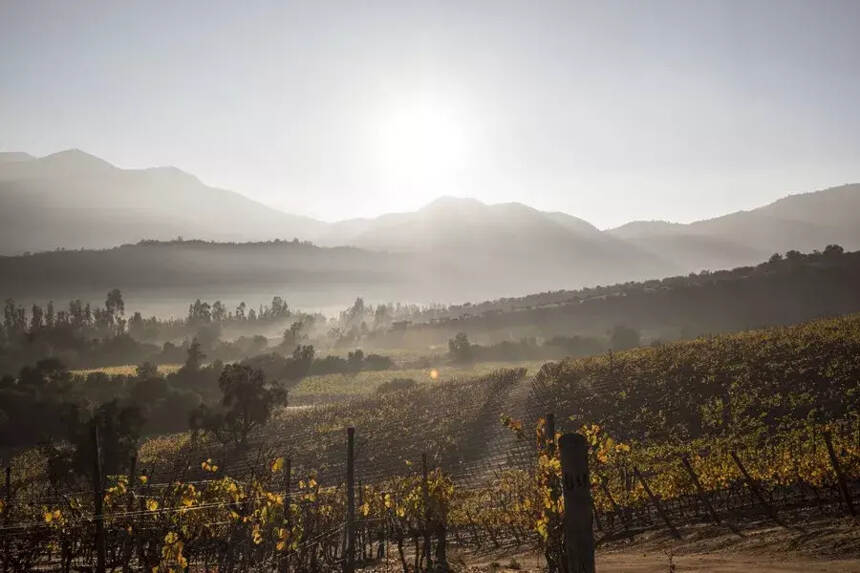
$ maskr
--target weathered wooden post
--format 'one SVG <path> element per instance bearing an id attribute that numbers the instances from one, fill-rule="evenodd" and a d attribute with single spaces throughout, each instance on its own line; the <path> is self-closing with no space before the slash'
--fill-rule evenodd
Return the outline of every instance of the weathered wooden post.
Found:
<path id="1" fill-rule="evenodd" d="M 346 532 L 346 553 L 344 561 L 344 569 L 345 573 L 354 573 L 355 568 L 354 541 L 354 523 L 355 519 L 354 494 L 354 435 L 355 431 L 353 427 L 348 427 L 347 432 L 347 507 Z"/>
<path id="2" fill-rule="evenodd" d="M 128 488 L 127 511 L 129 515 L 128 519 L 133 521 L 135 519 L 131 515 L 134 510 L 134 501 L 135 497 L 134 492 L 137 457 L 135 453 L 130 458 L 130 463 L 128 477 Z M 132 555 L 134 544 L 134 536 L 138 533 L 132 529 L 129 529 L 129 535 L 125 542 L 125 546 L 123 552 L 123 573 L 130 573 L 132 569 L 131 564 Z"/>
<path id="3" fill-rule="evenodd" d="M 431 514 L 429 500 L 428 467 L 427 462 L 427 456 L 424 452 L 422 455 L 422 493 L 424 508 L 423 546 L 422 552 L 426 559 L 426 571 L 432 571 L 431 543 L 431 534 L 430 530 Z"/>
<path id="4" fill-rule="evenodd" d="M 852 517 L 856 517 L 855 511 L 845 477 L 832 443 L 832 438 L 830 432 L 825 432 L 823 437 L 827 448 L 829 457 L 833 468 L 836 475 L 840 491 L 849 513 Z"/>
<path id="5" fill-rule="evenodd" d="M 365 528 L 363 515 L 359 514 L 357 521 L 357 531 L 356 536 L 358 545 L 360 546 L 359 557 L 362 562 L 367 559 L 366 544 Z M 362 508 L 364 504 L 364 489 L 363 482 L 359 479 L 357 488 L 358 494 L 358 508 Z"/>
<path id="6" fill-rule="evenodd" d="M 7 466 L 5 470 L 5 481 L 4 498 L 3 519 L 4 527 L 8 528 L 10 523 L 12 504 L 11 477 L 11 467 Z M 7 573 L 10 555 L 9 546 L 9 537 L 8 530 L 3 537 L 3 549 L 4 553 L 3 566 L 3 573 Z"/>
<path id="7" fill-rule="evenodd" d="M 290 500 L 291 490 L 291 458 L 287 457 L 285 460 L 284 469 L 284 507 L 285 523 L 290 535 L 292 535 L 291 526 L 291 504 Z M 283 558 L 283 573 L 289 573 L 290 569 L 290 554 L 291 550 L 288 547 Z"/>
<path id="8" fill-rule="evenodd" d="M 559 440 L 559 445 L 561 458 L 563 491 L 565 504 L 565 522 L 564 526 L 568 573 L 595 573 L 595 564 L 591 488 L 588 464 L 588 444 L 584 436 L 577 434 L 564 434 Z"/>
<path id="9" fill-rule="evenodd" d="M 556 452 L 555 433 L 556 435 L 554 414 L 550 412 L 545 415 L 544 438 L 544 442 L 543 447 L 549 459 L 554 459 Z M 545 550 L 545 556 L 548 573 L 559 573 L 561 564 L 555 561 L 561 557 L 554 556 L 556 553 L 549 543 Z M 549 485 L 550 489 L 549 493 L 551 502 L 555 505 L 561 493 L 559 490 L 561 486 L 553 481 Z M 553 518 L 554 514 L 550 513 L 549 516 L 548 530 L 553 531 L 558 529 L 558 525 Z"/>
<path id="10" fill-rule="evenodd" d="M 546 413 L 546 447 L 551 458 L 554 455 L 556 446 L 555 441 L 555 432 L 556 434 L 554 413 Z"/>
<path id="11" fill-rule="evenodd" d="M 104 526 L 103 501 L 104 496 L 103 485 L 100 442 L 98 423 L 98 418 L 93 418 L 91 433 L 94 454 L 93 471 L 94 514 L 95 526 L 96 568 L 96 573 L 106 573 L 106 550 Z"/>

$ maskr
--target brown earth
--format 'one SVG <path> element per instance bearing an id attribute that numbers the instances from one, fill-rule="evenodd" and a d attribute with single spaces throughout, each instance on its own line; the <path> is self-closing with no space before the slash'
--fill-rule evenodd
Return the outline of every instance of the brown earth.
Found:
<path id="1" fill-rule="evenodd" d="M 809 521 L 792 530 L 764 522 L 747 526 L 738 535 L 724 528 L 707 525 L 690 526 L 681 529 L 682 539 L 676 540 L 663 530 L 646 532 L 624 539 L 604 540 L 599 543 L 596 558 L 597 573 L 671 573 L 694 572 L 736 573 L 745 572 L 767 573 L 786 572 L 819 573 L 860 573 L 860 525 L 846 518 Z M 477 552 L 452 548 L 449 554 L 452 571 L 473 573 L 522 571 L 527 572 L 545 571 L 544 559 L 537 552 L 519 549 Z M 387 564 L 376 564 L 372 570 L 395 572 L 402 569 L 393 559 Z"/>

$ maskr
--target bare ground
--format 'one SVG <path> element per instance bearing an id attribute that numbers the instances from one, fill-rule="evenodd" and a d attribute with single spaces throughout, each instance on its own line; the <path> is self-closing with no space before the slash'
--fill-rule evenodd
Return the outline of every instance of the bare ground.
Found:
<path id="1" fill-rule="evenodd" d="M 847 519 L 824 519 L 804 523 L 801 529 L 787 529 L 764 522 L 750 525 L 742 530 L 740 536 L 726 529 L 708 525 L 689 526 L 681 529 L 682 539 L 676 540 L 664 531 L 651 531 L 621 540 L 605 541 L 599 545 L 596 558 L 597 573 L 642 573 L 701 572 L 730 573 L 751 572 L 764 573 L 787 572 L 817 573 L 832 572 L 860 572 L 860 526 L 852 520 Z M 452 570 L 471 573 L 520 571 L 529 572 L 545 571 L 544 560 L 537 552 L 518 549 L 479 552 L 453 549 L 449 553 Z M 387 564 L 375 564 L 373 571 L 401 571 L 400 565 L 393 560 Z"/>

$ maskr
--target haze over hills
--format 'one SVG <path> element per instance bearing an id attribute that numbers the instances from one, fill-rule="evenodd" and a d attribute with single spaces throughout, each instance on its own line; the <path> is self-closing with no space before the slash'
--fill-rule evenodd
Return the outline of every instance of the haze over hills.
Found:
<path id="1" fill-rule="evenodd" d="M 636 244 L 652 253 L 658 253 L 683 268 L 722 268 L 734 265 L 750 264 L 775 252 L 790 250 L 810 251 L 831 243 L 840 244 L 849 249 L 856 249 L 860 244 L 860 184 L 848 184 L 824 190 L 788 196 L 765 206 L 688 224 L 671 223 L 663 221 L 635 221 L 606 232 L 612 235 Z"/>
<path id="2" fill-rule="evenodd" d="M 190 258 L 189 250 L 176 247 L 146 250 L 145 261 L 165 256 L 165 264 L 147 263 L 161 281 L 186 287 L 203 280 L 224 280 L 240 289 L 240 284 L 303 284 L 324 289 L 337 282 L 343 293 L 392 295 L 396 290 L 402 300 L 461 302 L 466 300 L 662 277 L 708 269 L 721 269 L 760 262 L 775 252 L 821 249 L 833 242 L 850 249 L 860 248 L 860 185 L 856 184 L 788 197 L 763 207 L 688 224 L 641 220 L 603 232 L 586 221 L 565 213 L 541 211 L 519 203 L 485 204 L 474 199 L 443 197 L 414 212 L 386 214 L 376 218 L 327 223 L 278 211 L 231 191 L 206 186 L 195 177 L 176 168 L 122 169 L 76 149 L 39 158 L 23 153 L 0 153 L 0 255 L 57 249 L 104 248 L 146 240 L 171 240 L 177 237 L 225 242 L 266 241 L 297 238 L 323 247 L 350 246 L 358 249 L 340 251 L 324 248 L 301 250 L 250 245 L 242 249 L 191 250 L 199 259 Z M 118 264 L 115 256 L 87 256 L 92 265 Z M 36 274 L 41 264 L 62 265 L 53 258 L 42 258 L 26 267 Z M 137 261 L 144 251 L 131 250 L 124 253 Z M 8 295 L 15 282 L 3 281 Z"/>
<path id="3" fill-rule="evenodd" d="M 309 218 L 286 214 L 253 201 L 237 193 L 204 185 L 197 178 L 174 167 L 142 169 L 121 169 L 79 150 L 69 150 L 40 158 L 18 153 L 0 154 L 0 253 L 7 254 L 63 248 L 103 248 L 146 239 L 171 239 L 178 236 L 224 241 L 246 241 L 313 236 L 323 224 Z"/>
<path id="4" fill-rule="evenodd" d="M 352 225 L 350 221 L 333 225 L 338 240 L 365 249 L 411 254 L 438 266 L 445 261 L 453 262 L 463 280 L 504 281 L 526 288 L 545 288 L 551 284 L 566 284 L 572 281 L 583 281 L 589 284 L 618 281 L 630 276 L 643 277 L 662 272 L 665 267 L 659 256 L 639 250 L 636 246 L 601 232 L 587 222 L 562 213 L 546 213 L 518 203 L 487 205 L 474 199 L 443 197 L 415 212 L 386 215 L 365 223 L 352 237 L 345 236 L 344 227 Z M 334 244 L 324 235 L 318 241 L 323 244 Z"/>

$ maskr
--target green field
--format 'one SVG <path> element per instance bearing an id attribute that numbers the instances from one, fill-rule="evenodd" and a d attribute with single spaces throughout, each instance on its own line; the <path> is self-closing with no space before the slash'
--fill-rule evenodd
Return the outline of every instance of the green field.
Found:
<path id="1" fill-rule="evenodd" d="M 74 375 L 86 376 L 91 373 L 101 372 L 111 376 L 122 375 L 131 376 L 136 375 L 137 365 L 129 364 L 124 365 L 109 366 L 87 369 L 79 369 L 70 371 Z M 165 375 L 178 371 L 183 365 L 176 363 L 174 364 L 161 364 L 157 367 L 159 373 Z"/>
<path id="2" fill-rule="evenodd" d="M 500 369 L 511 368 L 526 368 L 529 375 L 535 374 L 545 362 L 541 361 L 509 362 L 487 362 L 459 365 L 450 364 L 440 361 L 439 365 L 433 368 L 413 369 L 396 369 L 381 371 L 365 371 L 354 374 L 333 374 L 310 376 L 305 378 L 295 387 L 290 390 L 290 398 L 299 403 L 308 403 L 316 401 L 331 401 L 339 398 L 360 396 L 374 393 L 380 385 L 395 378 L 410 378 L 421 384 L 447 381 L 487 375 Z M 433 370 L 437 373 L 434 379 Z"/>

